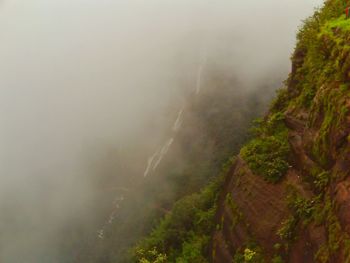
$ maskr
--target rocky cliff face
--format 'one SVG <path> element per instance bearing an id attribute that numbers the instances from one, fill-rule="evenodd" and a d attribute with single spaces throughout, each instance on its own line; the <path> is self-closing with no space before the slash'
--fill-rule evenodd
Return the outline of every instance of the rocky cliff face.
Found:
<path id="1" fill-rule="evenodd" d="M 216 216 L 216 229 L 210 250 L 212 262 L 350 262 L 350 90 L 350 19 L 346 19 L 343 11 L 347 1 L 330 0 L 308 20 L 298 34 L 298 43 L 292 59 L 293 67 L 285 88 L 280 91 L 267 116 L 257 126 L 254 138 L 242 150 L 234 165 L 227 176 Z"/>

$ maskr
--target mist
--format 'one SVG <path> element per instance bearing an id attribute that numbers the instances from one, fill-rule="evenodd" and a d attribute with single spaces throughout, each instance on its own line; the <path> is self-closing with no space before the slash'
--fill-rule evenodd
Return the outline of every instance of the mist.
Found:
<path id="1" fill-rule="evenodd" d="M 62 262 L 57 237 L 68 226 L 87 218 L 95 221 L 98 196 L 101 191 L 101 176 L 105 173 L 121 185 L 129 181 L 142 180 L 148 153 L 161 141 L 169 126 L 185 98 L 195 91 L 195 78 L 203 52 L 223 70 L 238 76 L 242 84 L 240 88 L 253 90 L 258 93 L 257 84 L 270 79 L 281 79 L 286 78 L 290 68 L 289 58 L 295 44 L 295 35 L 302 19 L 312 14 L 314 8 L 324 2 L 319 0 L 220 0 L 216 1 L 204 0 L 114 0 L 6 0 L 0 3 L 0 226 L 0 261 L 10 263 Z M 114 154 L 131 161 L 121 165 L 133 165 L 133 175 L 121 173 L 119 167 L 113 167 Z"/>

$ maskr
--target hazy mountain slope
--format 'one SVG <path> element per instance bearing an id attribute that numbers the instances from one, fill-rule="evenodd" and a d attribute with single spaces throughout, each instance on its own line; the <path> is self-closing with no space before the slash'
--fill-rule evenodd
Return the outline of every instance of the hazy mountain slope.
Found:
<path id="1" fill-rule="evenodd" d="M 220 173 L 223 162 L 229 157 L 238 153 L 241 146 L 246 139 L 251 121 L 264 111 L 269 100 L 280 80 L 268 81 L 259 88 L 265 90 L 264 96 L 257 96 L 255 88 L 241 89 L 236 88 L 241 85 L 237 79 L 220 71 L 214 71 L 209 68 L 205 73 L 199 94 L 192 94 L 187 100 L 182 110 L 180 125 L 175 130 L 172 126 L 169 131 L 169 138 L 164 138 L 165 146 L 171 137 L 173 141 L 168 151 L 157 165 L 152 166 L 138 185 L 123 194 L 123 201 L 118 204 L 118 209 L 113 216 L 113 220 L 107 224 L 100 238 L 88 241 L 88 245 L 82 247 L 78 253 L 76 262 L 130 262 L 129 251 L 136 242 L 149 233 L 158 223 L 161 218 L 171 210 L 175 202 L 185 196 L 198 191 Z M 208 202 L 212 203 L 213 198 L 208 198 Z M 161 151 L 162 145 L 156 151 Z M 159 160 L 153 160 L 154 164 Z M 151 158 L 154 153 L 150 153 Z M 160 160 L 158 154 L 156 158 Z"/>
<path id="2" fill-rule="evenodd" d="M 298 35 L 298 43 L 292 58 L 293 66 L 292 72 L 286 83 L 286 89 L 282 90 L 271 108 L 267 117 L 257 126 L 255 138 L 242 148 L 240 155 L 227 176 L 216 216 L 217 229 L 213 235 L 211 254 L 212 262 L 350 262 L 350 176 L 350 146 L 349 142 L 350 124 L 349 112 L 350 102 L 349 84 L 350 56 L 350 19 L 345 19 L 344 10 L 349 1 L 330 0 L 326 2 L 324 7 L 307 20 Z"/>

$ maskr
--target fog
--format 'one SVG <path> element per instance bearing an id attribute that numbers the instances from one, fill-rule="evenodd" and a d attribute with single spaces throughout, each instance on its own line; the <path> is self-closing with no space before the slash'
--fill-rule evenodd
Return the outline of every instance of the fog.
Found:
<path id="1" fill-rule="evenodd" d="M 175 116 L 184 98 L 196 89 L 195 82 L 196 74 L 203 52 L 220 62 L 221 69 L 236 73 L 244 84 L 241 88 L 252 90 L 257 82 L 272 77 L 286 77 L 290 67 L 289 58 L 295 43 L 295 33 L 302 20 L 312 13 L 314 7 L 321 4 L 322 0 L 147 0 L 5 0 L 0 3 L 0 221 L 0 261 L 8 263 L 60 262 L 59 253 L 55 239 L 64 227 L 82 216 L 93 217 L 95 212 L 93 203 L 100 186 L 95 185 L 100 172 L 105 167 L 93 167 L 112 151 L 130 154 L 135 148 L 134 170 L 142 178 L 147 159 L 138 158 L 151 148 L 160 141 L 170 122 L 169 116 Z M 129 174 L 114 174 L 122 182 Z"/>

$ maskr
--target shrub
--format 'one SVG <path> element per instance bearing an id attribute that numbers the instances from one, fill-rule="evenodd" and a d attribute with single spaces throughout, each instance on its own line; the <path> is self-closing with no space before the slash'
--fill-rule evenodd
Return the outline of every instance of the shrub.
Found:
<path id="1" fill-rule="evenodd" d="M 256 252 L 248 248 L 247 247 L 244 251 L 244 259 L 246 262 L 250 262 L 255 258 L 256 254 Z"/>
<path id="2" fill-rule="evenodd" d="M 314 210 L 314 205 L 315 201 L 311 199 L 309 200 L 304 198 L 298 194 L 297 193 L 293 193 L 288 196 L 288 204 L 294 215 L 298 218 L 306 220 L 310 219 L 310 217 L 312 217 Z"/>
<path id="3" fill-rule="evenodd" d="M 216 208 L 217 197 L 222 183 L 222 178 L 218 178 L 217 180 L 209 185 L 200 192 L 185 197 L 176 202 L 171 212 L 166 215 L 148 237 L 144 238 L 136 247 L 133 251 L 134 261 L 142 263 L 150 262 L 153 262 L 155 255 L 148 253 L 144 253 L 144 251 L 151 251 L 155 250 L 160 256 L 167 255 L 167 262 L 178 262 L 176 263 L 192 262 L 205 263 L 205 253 L 209 244 L 210 236 L 215 227 L 215 223 L 214 219 Z"/>
<path id="4" fill-rule="evenodd" d="M 294 239 L 295 230 L 297 226 L 297 222 L 298 223 L 295 217 L 294 216 L 290 216 L 289 218 L 282 222 L 281 228 L 279 229 L 277 233 L 280 237 L 280 238 L 289 242 L 289 241 L 293 241 Z"/>
<path id="5" fill-rule="evenodd" d="M 184 242 L 183 246 L 182 247 L 182 252 L 180 256 L 176 259 L 176 263 L 188 263 L 192 262 L 201 263 L 208 263 L 207 259 L 203 256 L 203 252 L 205 249 L 209 241 L 209 237 L 205 236 L 199 237 L 200 236 L 195 236 L 189 241 Z"/>
<path id="6" fill-rule="evenodd" d="M 138 257 L 139 257 L 139 263 L 166 263 L 167 261 L 167 256 L 164 254 L 158 252 L 156 248 L 153 248 L 153 249 L 146 251 L 142 249 L 138 249 L 136 252 Z"/>
<path id="7" fill-rule="evenodd" d="M 272 259 L 271 263 L 283 263 L 284 262 L 281 256 L 274 256 Z"/>
<path id="8" fill-rule="evenodd" d="M 248 243 L 245 248 L 237 250 L 233 259 L 233 263 L 265 263 L 264 257 L 263 256 L 262 249 L 254 243 Z"/>
<path id="9" fill-rule="evenodd" d="M 280 181 L 287 171 L 289 167 L 288 161 L 287 161 L 289 153 L 289 147 L 288 143 L 273 136 L 269 136 L 271 137 L 260 138 L 252 140 L 249 144 L 244 147 L 241 152 L 242 157 L 248 164 L 248 165 L 252 171 L 264 177 L 268 181 L 274 183 Z"/>
<path id="10" fill-rule="evenodd" d="M 314 184 L 317 190 L 321 191 L 325 189 L 329 184 L 330 180 L 330 173 L 326 171 L 323 171 L 315 176 Z"/>
<path id="11" fill-rule="evenodd" d="M 289 167 L 288 158 L 289 158 L 290 148 L 288 141 L 288 130 L 284 123 L 284 115 L 280 112 L 271 115 L 264 121 L 260 121 L 258 126 L 254 128 L 257 137 L 252 140 L 245 146 L 241 150 L 241 155 L 253 172 L 264 177 L 264 179 L 275 184 L 282 179 Z"/>
<path id="12" fill-rule="evenodd" d="M 299 194 L 297 189 L 293 186 L 289 185 L 287 189 L 289 192 L 286 200 L 291 213 L 291 215 L 284 221 L 282 223 L 281 228 L 277 232 L 281 239 L 287 241 L 287 245 L 295 240 L 296 236 L 296 230 L 299 222 L 303 222 L 304 226 L 308 224 L 316 218 L 314 216 L 317 211 L 316 204 L 320 202 L 317 198 L 311 199 L 307 199 L 303 197 Z"/>
<path id="13" fill-rule="evenodd" d="M 290 149 L 287 141 L 283 139 L 273 136 L 264 137 L 255 139 L 242 148 L 241 153 L 242 158 L 246 161 L 251 170 L 259 175 L 263 176 L 267 181 L 274 183 L 280 181 L 287 171 L 289 167 L 288 158 Z"/>

